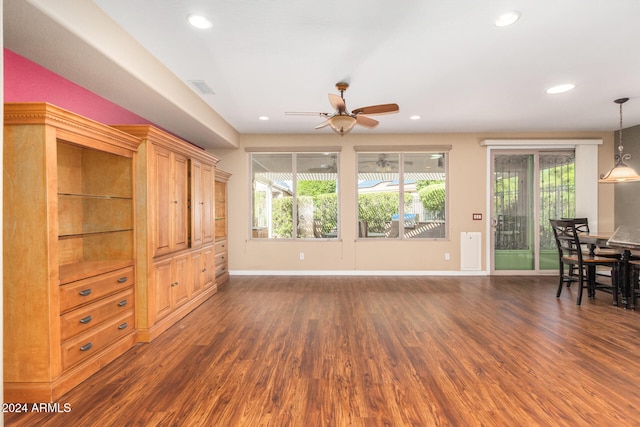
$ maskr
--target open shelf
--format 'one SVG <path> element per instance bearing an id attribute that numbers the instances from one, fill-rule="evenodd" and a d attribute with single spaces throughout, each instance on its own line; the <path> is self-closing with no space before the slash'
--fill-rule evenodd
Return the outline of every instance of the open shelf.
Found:
<path id="1" fill-rule="evenodd" d="M 216 240 L 227 239 L 227 212 L 226 199 L 227 195 L 226 182 L 216 181 L 215 196 L 215 236 Z"/>
<path id="2" fill-rule="evenodd" d="M 69 265 L 80 265 L 85 267 L 71 270 L 92 272 L 88 266 L 103 262 L 107 264 L 133 259 L 134 221 L 132 159 L 60 141 L 57 144 L 58 152 L 58 232 L 59 264 L 61 270 L 69 270 Z"/>
<path id="3" fill-rule="evenodd" d="M 130 198 L 84 195 L 63 193 L 58 195 L 58 213 L 60 218 L 65 219 L 60 224 L 58 232 L 59 236 L 76 236 L 85 234 L 129 230 L 133 229 L 133 200 Z"/>

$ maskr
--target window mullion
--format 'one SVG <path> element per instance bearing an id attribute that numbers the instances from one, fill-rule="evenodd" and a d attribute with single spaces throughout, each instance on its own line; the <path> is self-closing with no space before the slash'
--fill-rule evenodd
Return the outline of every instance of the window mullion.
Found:
<path id="1" fill-rule="evenodd" d="M 292 198 L 292 236 L 293 240 L 298 239 L 298 234 L 299 224 L 297 210 L 298 212 L 297 191 L 297 153 L 292 153 L 291 160 L 292 158 L 292 187 L 293 191 Z"/>
<path id="2" fill-rule="evenodd" d="M 399 206 L 398 210 L 399 215 L 398 222 L 398 235 L 401 240 L 404 239 L 404 222 L 405 216 L 404 212 L 405 208 L 404 175 L 404 154 L 399 153 L 398 163 L 399 197 Z"/>

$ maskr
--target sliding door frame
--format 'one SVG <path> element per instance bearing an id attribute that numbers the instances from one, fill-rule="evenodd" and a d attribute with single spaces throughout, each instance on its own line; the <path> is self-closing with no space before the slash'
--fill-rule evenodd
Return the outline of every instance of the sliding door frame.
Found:
<path id="1" fill-rule="evenodd" d="M 593 231 L 597 231 L 598 213 L 598 146 L 603 143 L 602 139 L 558 140 L 481 140 L 481 145 L 487 147 L 486 168 L 486 210 L 485 214 L 487 218 L 485 232 L 487 237 L 485 241 L 486 273 L 494 275 L 514 274 L 514 271 L 495 271 L 494 266 L 492 244 L 493 244 L 491 219 L 493 199 L 492 191 L 494 178 L 492 160 L 495 151 L 531 152 L 542 150 L 575 150 L 575 182 L 576 204 L 576 217 L 589 217 L 590 227 Z M 549 274 L 549 271 L 540 271 L 536 270 L 519 270 L 517 274 L 530 275 Z"/>

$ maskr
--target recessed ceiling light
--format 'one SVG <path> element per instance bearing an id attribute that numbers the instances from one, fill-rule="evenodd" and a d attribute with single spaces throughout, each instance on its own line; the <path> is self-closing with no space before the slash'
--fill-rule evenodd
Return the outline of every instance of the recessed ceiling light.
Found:
<path id="1" fill-rule="evenodd" d="M 187 17 L 187 18 L 190 24 L 195 27 L 201 29 L 207 29 L 212 27 L 212 22 L 207 19 L 206 17 L 200 15 L 192 14 Z"/>
<path id="2" fill-rule="evenodd" d="M 414 115 L 410 116 L 410 119 L 413 120 L 417 120 L 421 119 L 421 116 L 419 115 Z"/>
<path id="3" fill-rule="evenodd" d="M 575 88 L 575 85 L 571 83 L 566 83 L 568 84 L 563 84 L 552 87 L 546 90 L 547 95 L 548 94 L 558 94 L 566 92 L 571 90 Z"/>
<path id="4" fill-rule="evenodd" d="M 268 121 L 269 119 L 269 117 L 267 116 L 259 116 L 259 118 L 258 116 L 259 120 L 264 121 Z"/>
<path id="5" fill-rule="evenodd" d="M 497 27 L 505 27 L 514 24 L 520 17 L 520 13 L 516 11 L 512 11 L 504 14 L 499 17 L 494 21 L 494 25 Z"/>

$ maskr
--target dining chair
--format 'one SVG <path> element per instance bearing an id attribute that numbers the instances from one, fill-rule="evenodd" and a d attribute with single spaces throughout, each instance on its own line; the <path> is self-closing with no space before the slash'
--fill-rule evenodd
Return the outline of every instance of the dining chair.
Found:
<path id="1" fill-rule="evenodd" d="M 551 225 L 558 250 L 560 269 L 559 284 L 556 297 L 560 297 L 563 286 L 567 279 L 564 273 L 564 266 L 574 266 L 578 276 L 579 289 L 577 299 L 577 305 L 581 304 L 584 287 L 587 288 L 589 298 L 595 297 L 596 290 L 601 290 L 612 294 L 613 304 L 617 306 L 618 296 L 618 277 L 619 261 L 616 257 L 604 257 L 583 252 L 577 223 L 572 219 L 560 220 L 549 220 Z M 604 284 L 596 281 L 596 268 L 605 266 L 610 272 L 611 284 Z"/>
<path id="2" fill-rule="evenodd" d="M 575 218 L 563 217 L 562 220 L 573 220 L 576 228 L 577 232 L 582 233 L 588 234 L 590 232 L 589 227 L 588 218 L 584 217 L 579 218 Z M 564 274 L 564 267 L 561 263 L 561 274 L 564 278 L 563 280 L 566 284 L 567 287 L 570 287 L 572 282 L 578 281 L 578 277 L 576 274 L 576 265 L 569 265 L 568 274 Z"/>
<path id="3" fill-rule="evenodd" d="M 630 303 L 630 308 L 634 310 L 637 300 L 638 296 L 640 293 L 640 260 L 636 259 L 633 259 L 628 262 L 631 276 L 631 280 L 630 287 L 629 291 L 631 300 Z"/>
<path id="4" fill-rule="evenodd" d="M 621 256 L 621 251 L 610 248 L 602 247 L 595 245 L 589 247 L 583 243 L 582 248 L 584 252 L 589 252 L 598 256 L 615 258 L 620 260 Z M 563 217 L 562 220 L 574 220 L 575 225 L 577 233 L 590 234 L 589 222 L 587 217 L 581 217 L 571 218 Z M 568 275 L 565 275 L 565 282 L 567 283 L 567 287 L 570 287 L 571 283 L 579 280 L 575 272 L 575 266 L 570 264 Z M 611 277 L 611 270 L 600 270 L 596 269 L 596 275 L 599 276 Z"/>

